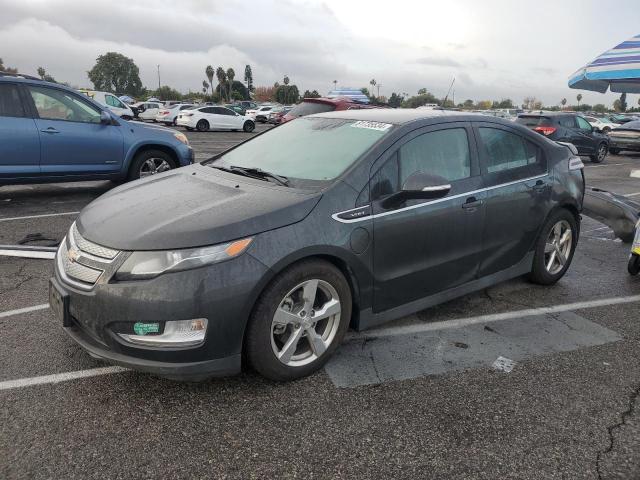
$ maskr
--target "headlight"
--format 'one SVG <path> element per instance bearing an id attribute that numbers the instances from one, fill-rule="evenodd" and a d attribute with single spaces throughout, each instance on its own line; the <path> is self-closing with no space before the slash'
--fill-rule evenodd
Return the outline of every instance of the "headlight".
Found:
<path id="1" fill-rule="evenodd" d="M 243 253 L 251 243 L 252 237 L 214 246 L 172 251 L 140 251 L 132 253 L 119 269 L 115 276 L 115 280 L 137 280 L 154 278 L 165 272 L 173 272 L 186 270 L 220 262 L 233 258 Z"/>
<path id="2" fill-rule="evenodd" d="M 179 132 L 175 132 L 174 135 L 175 138 L 186 145 L 189 145 L 189 142 L 187 138 L 184 134 Z"/>

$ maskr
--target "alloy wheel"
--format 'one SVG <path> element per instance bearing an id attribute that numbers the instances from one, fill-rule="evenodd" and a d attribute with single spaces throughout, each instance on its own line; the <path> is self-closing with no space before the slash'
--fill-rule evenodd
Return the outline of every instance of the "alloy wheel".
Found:
<path id="1" fill-rule="evenodd" d="M 139 177 L 142 178 L 172 169 L 168 162 L 164 159 L 160 158 L 148 158 L 141 166 L 139 172 Z"/>
<path id="2" fill-rule="evenodd" d="M 271 344 L 273 352 L 279 361 L 288 366 L 297 367 L 309 364 L 320 358 L 333 342 L 340 326 L 341 308 L 341 303 L 336 289 L 326 281 L 317 279 L 311 279 L 301 283 L 289 291 L 279 304 L 273 317 L 271 328 Z"/>
<path id="3" fill-rule="evenodd" d="M 605 159 L 607 152 L 607 146 L 603 144 L 599 147 L 598 152 L 598 157 L 597 157 L 599 161 L 603 161 Z"/>
<path id="4" fill-rule="evenodd" d="M 545 268 L 550 275 L 555 275 L 562 271 L 568 260 L 573 246 L 572 238 L 573 234 L 570 224 L 565 220 L 559 220 L 553 227 L 549 233 L 545 246 Z"/>

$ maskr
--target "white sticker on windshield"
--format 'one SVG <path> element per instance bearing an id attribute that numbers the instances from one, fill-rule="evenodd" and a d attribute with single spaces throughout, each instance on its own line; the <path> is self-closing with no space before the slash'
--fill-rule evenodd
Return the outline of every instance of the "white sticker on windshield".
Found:
<path id="1" fill-rule="evenodd" d="M 392 126 L 391 124 L 379 122 L 369 121 L 358 121 L 351 125 L 353 127 L 358 128 L 371 129 L 380 131 L 384 131 L 388 129 Z"/>

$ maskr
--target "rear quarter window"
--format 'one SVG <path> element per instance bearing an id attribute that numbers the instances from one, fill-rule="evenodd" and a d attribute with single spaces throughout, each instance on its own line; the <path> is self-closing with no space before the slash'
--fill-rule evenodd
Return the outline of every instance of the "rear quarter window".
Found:
<path id="1" fill-rule="evenodd" d="M 304 116 L 313 114 L 326 112 L 330 112 L 335 110 L 335 105 L 331 104 L 320 103 L 310 102 L 302 102 L 291 110 L 289 113 L 293 116 Z"/>
<path id="2" fill-rule="evenodd" d="M 16 85 L 8 84 L 0 84 L 0 117 L 26 117 L 24 108 L 20 98 L 18 87 Z"/>
<path id="3" fill-rule="evenodd" d="M 486 172 L 489 174 L 518 170 L 524 172 L 540 170 L 540 174 L 545 168 L 542 153 L 540 147 L 519 135 L 508 131 L 495 128 L 485 127 L 479 127 L 479 131 L 485 158 L 486 167 Z"/>

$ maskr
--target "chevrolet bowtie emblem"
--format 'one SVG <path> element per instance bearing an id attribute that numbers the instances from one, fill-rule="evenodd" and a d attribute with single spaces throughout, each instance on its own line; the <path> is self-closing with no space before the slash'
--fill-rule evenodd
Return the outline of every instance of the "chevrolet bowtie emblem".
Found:
<path id="1" fill-rule="evenodd" d="M 69 251 L 68 249 L 67 255 L 68 259 L 73 263 L 77 262 L 78 258 L 80 257 L 80 253 L 75 249 L 70 249 Z"/>

